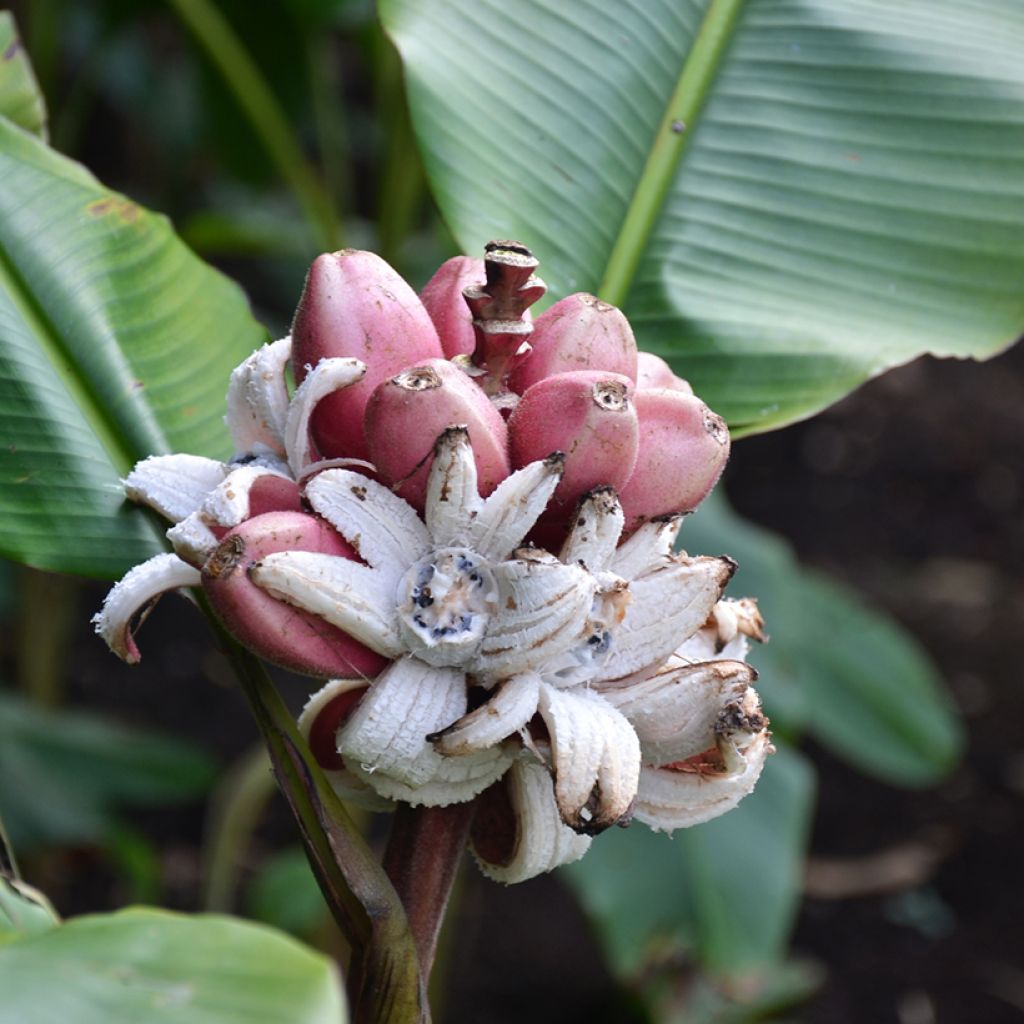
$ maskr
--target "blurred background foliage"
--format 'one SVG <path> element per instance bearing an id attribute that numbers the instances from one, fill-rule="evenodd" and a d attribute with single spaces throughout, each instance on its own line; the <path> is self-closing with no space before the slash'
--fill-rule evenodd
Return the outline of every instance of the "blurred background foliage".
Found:
<path id="1" fill-rule="evenodd" d="M 450 230 L 434 202 L 409 114 L 400 59 L 369 0 L 290 0 L 272 4 L 233 0 L 34 0 L 11 5 L 49 111 L 48 144 L 87 167 L 107 186 L 166 216 L 185 244 L 243 286 L 256 320 L 277 337 L 286 330 L 310 260 L 320 250 L 345 246 L 376 250 L 419 287 L 464 235 L 442 155 L 427 146 L 435 191 L 445 200 Z M 755 794 L 730 816 L 671 838 L 636 828 L 603 837 L 584 860 L 563 873 L 588 916 L 635 1020 L 735 1021 L 782 1014 L 822 982 L 817 966 L 787 959 L 787 942 L 801 894 L 804 857 L 815 804 L 815 771 L 798 747 L 807 737 L 859 771 L 904 788 L 929 786 L 951 771 L 964 737 L 932 662 L 900 626 L 833 581 L 802 566 L 782 538 L 743 520 L 717 495 L 684 528 L 684 544 L 695 551 L 729 551 L 742 566 L 730 593 L 758 595 L 773 639 L 753 656 L 779 748 Z M 216 788 L 213 822 L 202 841 L 194 824 L 184 826 L 218 876 L 215 886 L 195 881 L 213 909 L 236 908 L 336 952 L 338 945 L 300 852 L 265 835 L 277 822 L 263 763 L 244 750 L 247 739 L 240 706 L 226 712 L 224 723 L 160 734 L 146 720 L 138 697 L 118 709 L 84 710 L 71 639 L 98 599 L 84 599 L 78 583 L 5 564 L 0 582 L 6 672 L 0 698 L 0 812 L 13 845 L 40 877 L 52 877 L 53 859 L 98 858 L 120 879 L 114 890 L 119 898 L 157 902 L 169 896 L 153 809 L 183 801 L 193 822 L 196 802 Z M 39 106 L 12 102 L 3 112 L 30 130 L 44 131 Z M 190 654 L 181 660 L 218 682 L 225 672 L 215 658 Z M 417 104 L 431 72 L 416 65 Z M 409 5 L 393 3 L 388 16 L 399 27 Z M 70 902 L 73 910 L 97 909 L 85 895 Z M 456 32 L 447 43 L 481 54 Z M 171 902 L 199 900 L 172 886 Z M 255 344 L 255 326 L 231 345 Z M 678 980 L 686 976 L 686 1000 L 680 1005 Z M 664 324 L 650 332 L 664 349 Z M 240 900 L 235 893 L 241 873 L 248 880 Z M 212 705 L 221 713 L 232 703 L 217 697 Z M 501 221 L 502 197 L 491 192 Z"/>

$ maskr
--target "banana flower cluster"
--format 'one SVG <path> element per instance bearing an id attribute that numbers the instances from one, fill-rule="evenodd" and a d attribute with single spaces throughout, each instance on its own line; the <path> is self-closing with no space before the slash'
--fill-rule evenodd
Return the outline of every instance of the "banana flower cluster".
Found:
<path id="1" fill-rule="evenodd" d="M 94 623 L 120 658 L 138 661 L 132 623 L 166 590 L 201 586 L 226 627 L 246 646 L 275 664 L 326 681 L 310 699 L 299 721 L 313 752 L 341 796 L 383 809 L 398 801 L 434 807 L 477 799 L 471 849 L 485 873 L 502 882 L 518 882 L 582 856 L 597 832 L 635 819 L 669 832 L 725 813 L 752 790 L 772 745 L 746 657 L 748 639 L 764 638 L 755 602 L 722 598 L 735 566 L 731 559 L 675 553 L 679 525 L 713 487 L 729 454 L 726 426 L 661 359 L 639 352 L 622 312 L 586 294 L 570 295 L 533 320 L 528 309 L 544 292 L 532 253 L 518 242 L 492 242 L 483 261 L 459 256 L 443 264 L 419 297 L 387 264 L 371 253 L 346 251 L 319 256 L 311 268 L 290 336 L 261 348 L 234 371 L 229 382 L 227 423 L 237 454 L 227 463 L 186 454 L 154 456 L 139 463 L 125 481 L 126 493 L 169 519 L 172 550 L 135 567 L 112 589 Z"/>

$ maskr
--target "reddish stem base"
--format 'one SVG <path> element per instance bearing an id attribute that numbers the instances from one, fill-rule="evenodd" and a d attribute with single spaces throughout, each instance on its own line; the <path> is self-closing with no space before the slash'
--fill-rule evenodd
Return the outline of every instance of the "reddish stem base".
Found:
<path id="1" fill-rule="evenodd" d="M 475 801 L 442 808 L 415 808 L 405 804 L 398 804 L 382 865 L 404 904 L 417 953 L 425 986 L 429 979 L 441 926 L 456 874 L 468 839 L 470 827 L 476 808 Z"/>

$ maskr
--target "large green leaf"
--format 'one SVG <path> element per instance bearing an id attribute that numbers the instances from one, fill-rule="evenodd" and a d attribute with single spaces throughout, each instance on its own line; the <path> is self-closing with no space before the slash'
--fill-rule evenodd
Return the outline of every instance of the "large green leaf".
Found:
<path id="1" fill-rule="evenodd" d="M 45 102 L 25 52 L 12 15 L 9 11 L 0 11 L 0 117 L 5 117 L 34 134 L 45 137 L 46 129 L 46 111 Z"/>
<path id="2" fill-rule="evenodd" d="M 799 899 L 804 850 L 813 802 L 813 771 L 798 753 L 782 746 L 768 762 L 755 791 L 734 810 L 712 822 L 666 836 L 634 823 L 628 830 L 600 836 L 583 859 L 565 870 L 595 924 L 615 967 L 623 973 L 634 973 L 659 946 L 679 944 L 694 950 L 704 965 L 716 973 L 737 974 L 780 958 Z"/>
<path id="3" fill-rule="evenodd" d="M 771 642 L 752 651 L 750 660 L 762 673 L 757 687 L 776 726 L 789 735 L 805 730 L 861 770 L 889 781 L 911 786 L 934 783 L 952 768 L 963 746 L 963 730 L 949 703 L 936 669 L 913 638 L 882 613 L 871 609 L 846 589 L 815 572 L 802 568 L 782 539 L 737 517 L 721 496 L 715 495 L 683 526 L 682 541 L 691 552 L 729 553 L 741 566 L 729 587 L 729 594 L 757 596 L 766 620 Z"/>
<path id="4" fill-rule="evenodd" d="M 380 11 L 405 60 L 413 116 L 437 199 L 461 247 L 476 254 L 488 238 L 518 237 L 534 248 L 555 297 L 577 290 L 594 291 L 625 308 L 643 346 L 667 355 L 738 433 L 772 428 L 817 411 L 872 375 L 924 353 L 984 357 L 1010 344 L 1024 327 L 1024 6 L 1017 0 L 643 0 L 559 2 L 555 0 L 381 0 Z"/>
<path id="5" fill-rule="evenodd" d="M 24 849 L 40 844 L 94 842 L 102 839 L 112 826 L 116 807 L 125 804 L 150 806 L 197 797 L 206 791 L 216 774 L 212 762 L 200 751 L 185 742 L 115 724 L 97 716 L 77 712 L 44 710 L 16 697 L 0 694 L 0 813 L 15 848 Z"/>
<path id="6" fill-rule="evenodd" d="M 112 578 L 158 549 L 157 534 L 141 512 L 125 506 L 119 480 L 136 460 L 150 453 L 174 450 L 221 456 L 231 454 L 223 420 L 228 372 L 266 337 L 237 287 L 197 259 L 176 237 L 166 219 L 105 188 L 82 168 L 0 117 L 0 446 L 0 554 L 40 567 Z"/>
<path id="7" fill-rule="evenodd" d="M 348 1019 L 335 963 L 265 926 L 217 916 L 192 917 L 147 909 L 130 909 L 113 914 L 82 917 L 54 929 L 0 947 L 0 1023 L 7 1024 L 52 1024 L 55 1020 L 81 1024 L 286 1024 L 343 1024 Z"/>

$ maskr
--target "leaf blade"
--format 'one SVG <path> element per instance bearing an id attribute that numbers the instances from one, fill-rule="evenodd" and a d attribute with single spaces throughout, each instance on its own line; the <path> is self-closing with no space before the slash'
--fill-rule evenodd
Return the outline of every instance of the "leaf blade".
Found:
<path id="1" fill-rule="evenodd" d="M 739 517 L 719 495 L 714 495 L 683 528 L 682 541 L 694 551 L 728 551 L 737 558 L 740 567 L 730 586 L 730 594 L 756 596 L 764 613 L 770 642 L 752 651 L 750 660 L 761 672 L 758 689 L 774 722 L 789 737 L 807 732 L 858 769 L 888 782 L 911 787 L 935 784 L 954 767 L 963 747 L 964 734 L 938 672 L 913 637 L 884 613 L 865 604 L 853 592 L 817 572 L 798 565 L 791 550 L 778 536 Z"/>
<path id="2" fill-rule="evenodd" d="M 813 414 L 875 374 L 925 352 L 983 359 L 1003 349 L 1024 330 L 1024 299 L 1017 284 L 1024 272 L 1024 74 L 1014 56 L 1024 44 L 1024 10 L 1006 0 L 964 5 L 952 0 L 912 0 L 894 7 L 874 0 L 747 0 L 698 120 L 685 128 L 690 138 L 624 306 L 643 347 L 667 356 L 738 435 L 776 427 Z M 489 237 L 519 236 L 536 249 L 555 298 L 574 290 L 597 290 L 647 160 L 671 126 L 659 123 L 709 4 L 627 0 L 611 9 L 596 2 L 557 6 L 549 0 L 530 0 L 511 9 L 494 0 L 447 0 L 435 5 L 383 0 L 381 16 L 405 58 L 411 107 L 438 202 L 462 249 L 473 254 Z"/>
<path id="3" fill-rule="evenodd" d="M 31 1024 L 63 1019 L 89 1024 L 132 1024 L 140 1020 L 187 1024 L 274 1024 L 285 1020 L 299 1024 L 334 1024 L 348 1020 L 336 967 L 331 961 L 265 926 L 214 915 L 192 916 L 141 908 L 130 908 L 116 913 L 78 918 L 48 932 L 5 945 L 0 961 L 0 1005 L 5 1018 Z"/>
<path id="4" fill-rule="evenodd" d="M 14 695 L 0 693 L 0 810 L 14 846 L 27 849 L 43 844 L 96 842 L 109 835 L 117 808 L 126 805 L 154 806 L 201 797 L 211 785 L 216 771 L 210 758 L 191 744 L 152 732 L 133 729 L 88 713 L 64 710 L 58 712 L 42 708 Z"/>
<path id="5" fill-rule="evenodd" d="M 799 903 L 803 858 L 813 803 L 814 773 L 809 763 L 795 750 L 782 747 L 767 763 L 758 787 L 734 810 L 711 822 L 665 836 L 635 825 L 625 831 L 600 837 L 583 859 L 565 869 L 619 973 L 629 976 L 642 968 L 645 958 L 667 943 L 692 950 L 705 969 L 717 974 L 738 974 L 779 961 L 785 951 L 785 942 Z M 643 863 L 643 872 L 630 869 Z"/>
<path id="6" fill-rule="evenodd" d="M 144 515 L 125 506 L 119 481 L 134 461 L 156 451 L 181 450 L 221 457 L 231 454 L 222 422 L 227 375 L 265 337 L 236 286 L 198 261 L 176 238 L 165 219 L 104 188 L 82 168 L 0 118 L 0 306 L 0 431 L 7 442 L 0 450 L 0 512 L 5 518 L 1 554 L 38 567 L 110 578 L 162 548 Z"/>

